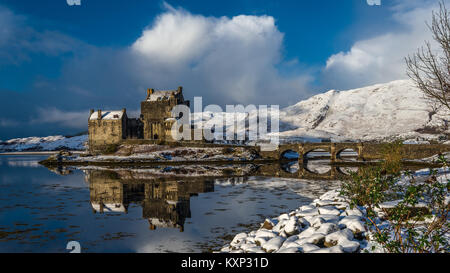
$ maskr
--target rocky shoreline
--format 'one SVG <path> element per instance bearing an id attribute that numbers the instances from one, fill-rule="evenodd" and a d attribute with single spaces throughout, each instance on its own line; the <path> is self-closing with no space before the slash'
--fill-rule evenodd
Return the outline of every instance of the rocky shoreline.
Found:
<path id="1" fill-rule="evenodd" d="M 368 237 L 368 230 L 364 222 L 363 216 L 364 209 L 363 207 L 351 209 L 346 199 L 340 196 L 338 190 L 333 190 L 326 193 L 308 205 L 302 206 L 295 210 L 289 213 L 283 214 L 275 218 L 265 220 L 260 229 L 249 233 L 241 233 L 236 235 L 230 244 L 224 246 L 219 252 L 228 253 L 351 253 L 360 252 L 368 248 L 369 244 Z"/>
<path id="2" fill-rule="evenodd" d="M 362 205 L 351 209 L 348 200 L 340 195 L 340 190 L 336 189 L 325 193 L 308 205 L 301 206 L 295 210 L 271 219 L 267 219 L 261 224 L 259 229 L 246 233 L 238 233 L 231 242 L 220 249 L 219 253 L 349 253 L 384 252 L 383 248 L 371 239 L 373 235 L 366 223 L 366 210 Z M 448 179 L 449 168 L 441 168 L 438 172 L 438 182 Z M 415 173 L 419 180 L 426 175 L 427 171 L 423 170 Z M 388 226 L 389 222 L 379 218 L 376 220 L 380 226 Z M 389 207 L 394 202 L 385 202 L 380 207 Z M 450 245 L 450 234 L 446 234 L 447 245 Z M 447 193 L 446 203 L 450 205 L 450 197 Z"/>

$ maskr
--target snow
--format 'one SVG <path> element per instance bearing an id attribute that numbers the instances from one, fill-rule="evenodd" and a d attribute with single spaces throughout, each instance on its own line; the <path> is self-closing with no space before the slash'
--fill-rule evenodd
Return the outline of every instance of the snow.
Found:
<path id="1" fill-rule="evenodd" d="M 103 210 L 109 212 L 120 212 L 122 213 L 126 211 L 126 209 L 123 204 L 119 203 L 107 203 L 103 204 Z M 98 203 L 91 203 L 93 209 L 97 212 L 101 211 L 101 205 Z"/>
<path id="2" fill-rule="evenodd" d="M 177 91 L 178 90 L 157 90 L 159 91 L 154 91 L 154 93 L 150 95 L 147 101 L 156 101 L 164 99 L 169 99 L 172 94 L 173 94 L 174 96 Z"/>
<path id="3" fill-rule="evenodd" d="M 450 113 L 442 109 L 430 119 L 431 109 L 420 90 L 409 80 L 401 80 L 340 92 L 333 90 L 316 96 L 280 111 L 280 123 L 284 123 L 283 127 L 293 127 L 297 129 L 282 131 L 280 137 L 305 136 L 330 138 L 335 141 L 354 140 L 368 141 L 373 140 L 381 140 L 394 137 L 407 138 L 412 138 L 422 135 L 415 131 L 427 127 L 444 126 L 444 119 L 449 119 Z"/>
<path id="4" fill-rule="evenodd" d="M 122 119 L 124 112 L 120 110 L 121 111 L 103 111 L 101 112 L 102 116 L 101 119 L 104 120 L 118 120 Z M 98 118 L 98 112 L 94 112 L 90 117 L 89 119 L 92 120 L 97 120 Z"/>
<path id="5" fill-rule="evenodd" d="M 398 138 L 406 140 L 406 143 L 425 144 L 429 140 L 438 140 L 438 135 L 428 134 L 417 132 L 426 128 L 438 128 L 444 133 L 450 133 L 450 129 L 445 129 L 445 120 L 449 120 L 450 112 L 443 108 L 439 109 L 436 114 L 432 115 L 432 111 L 429 104 L 419 89 L 409 80 L 401 80 L 345 91 L 331 90 L 299 102 L 292 106 L 282 109 L 277 112 L 280 118 L 279 135 L 281 142 L 298 141 L 319 141 L 323 139 L 329 139 L 334 142 L 353 141 L 380 141 Z M 196 126 L 201 128 L 200 123 L 208 120 L 212 123 L 217 123 L 233 117 L 233 113 L 223 113 L 204 112 L 191 114 L 191 118 Z M 249 113 L 236 113 L 236 120 L 241 121 L 247 118 L 251 120 L 257 117 L 256 110 Z M 269 116 L 275 113 L 268 110 Z M 262 136 L 267 138 L 270 134 Z"/>
<path id="6" fill-rule="evenodd" d="M 10 152 L 33 151 L 53 151 L 62 149 L 75 150 L 85 150 L 86 147 L 86 143 L 88 139 L 87 135 L 84 135 L 72 137 L 65 137 L 58 135 L 60 136 L 37 137 L 33 137 L 12 139 L 4 142 L 0 142 L 0 152 Z"/>

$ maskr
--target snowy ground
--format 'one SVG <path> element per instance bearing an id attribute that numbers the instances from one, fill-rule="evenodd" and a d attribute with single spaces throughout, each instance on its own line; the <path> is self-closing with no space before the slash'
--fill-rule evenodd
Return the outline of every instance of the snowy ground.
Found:
<path id="1" fill-rule="evenodd" d="M 163 145 L 151 144 L 146 144 L 144 145 L 120 145 L 118 149 L 114 154 L 108 155 L 98 155 L 94 156 L 78 155 L 55 155 L 54 158 L 60 157 L 60 160 L 64 162 L 106 162 L 110 163 L 127 162 L 132 162 L 136 163 L 141 162 L 156 161 L 160 162 L 167 161 L 177 162 L 190 161 L 246 161 L 251 161 L 257 158 L 259 155 L 241 147 L 231 148 L 202 148 L 180 147 L 172 147 Z"/>
<path id="2" fill-rule="evenodd" d="M 265 220 L 260 229 L 245 233 L 237 234 L 231 242 L 223 247 L 219 252 L 230 253 L 343 253 L 366 252 L 384 252 L 381 247 L 369 239 L 371 235 L 370 229 L 366 224 L 364 206 L 351 209 L 346 199 L 339 195 L 339 190 L 333 190 L 324 194 L 310 204 L 301 207 L 291 212 L 283 214 L 275 218 Z M 450 177 L 450 168 L 442 168 L 438 170 L 437 181 L 446 182 Z M 416 171 L 415 175 L 418 180 L 429 175 L 429 169 Z M 386 221 L 380 223 L 380 227 L 390 225 Z M 403 183 L 409 178 L 403 177 L 399 183 Z M 446 240 L 450 243 L 450 235 L 447 233 Z M 392 205 L 392 202 L 386 202 L 385 207 Z M 450 196 L 447 196 L 447 204 L 450 200 Z"/>

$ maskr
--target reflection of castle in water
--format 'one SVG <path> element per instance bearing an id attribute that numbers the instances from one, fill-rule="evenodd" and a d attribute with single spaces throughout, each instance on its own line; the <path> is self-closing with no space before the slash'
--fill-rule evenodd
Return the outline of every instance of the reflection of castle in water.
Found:
<path id="1" fill-rule="evenodd" d="M 140 204 L 143 210 L 143 218 L 148 219 L 150 227 L 153 230 L 159 227 L 179 228 L 182 232 L 184 228 L 185 219 L 191 217 L 190 204 L 190 197 L 203 193 L 214 191 L 214 180 L 203 178 L 181 179 L 173 178 L 165 178 L 150 176 L 146 176 L 141 174 L 137 175 L 131 171 L 108 171 L 92 170 L 86 172 L 86 178 L 90 186 L 90 200 L 94 213 L 114 212 L 127 213 L 130 204 Z"/>
<path id="2" fill-rule="evenodd" d="M 87 170 L 85 179 L 89 184 L 91 205 L 94 213 L 104 213 L 109 212 L 128 213 L 129 204 L 136 204 L 142 207 L 142 217 L 148 220 L 150 229 L 154 231 L 157 227 L 170 228 L 178 228 L 183 231 L 186 218 L 191 218 L 190 198 L 201 193 L 213 192 L 215 180 L 222 176 L 216 177 L 216 168 L 212 168 L 211 176 L 178 176 L 171 174 L 163 176 L 144 170 Z M 227 180 L 238 181 L 246 181 L 249 176 L 260 176 L 317 180 L 340 179 L 348 175 L 347 171 L 357 171 L 358 167 L 340 167 L 323 164 L 316 164 L 312 162 L 300 165 L 295 161 L 281 164 L 263 164 L 251 169 L 246 175 L 228 177 Z"/>

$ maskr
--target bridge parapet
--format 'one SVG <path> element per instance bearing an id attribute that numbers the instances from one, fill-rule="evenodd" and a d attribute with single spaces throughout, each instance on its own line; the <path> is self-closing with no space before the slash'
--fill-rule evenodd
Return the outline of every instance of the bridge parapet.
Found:
<path id="1" fill-rule="evenodd" d="M 289 151 L 297 152 L 299 156 L 299 162 L 302 163 L 307 157 L 308 153 L 315 151 L 321 151 L 328 152 L 331 158 L 331 162 L 337 162 L 342 161 L 340 154 L 346 150 L 352 150 L 357 154 L 358 160 L 369 160 L 382 159 L 386 144 L 382 143 L 300 143 L 296 144 L 286 144 L 280 145 L 276 151 L 262 152 L 261 157 L 271 159 L 282 159 L 284 154 Z M 432 155 L 441 154 L 446 152 L 450 152 L 450 145 L 442 144 L 404 144 L 402 147 L 403 159 L 419 159 L 434 156 Z"/>

